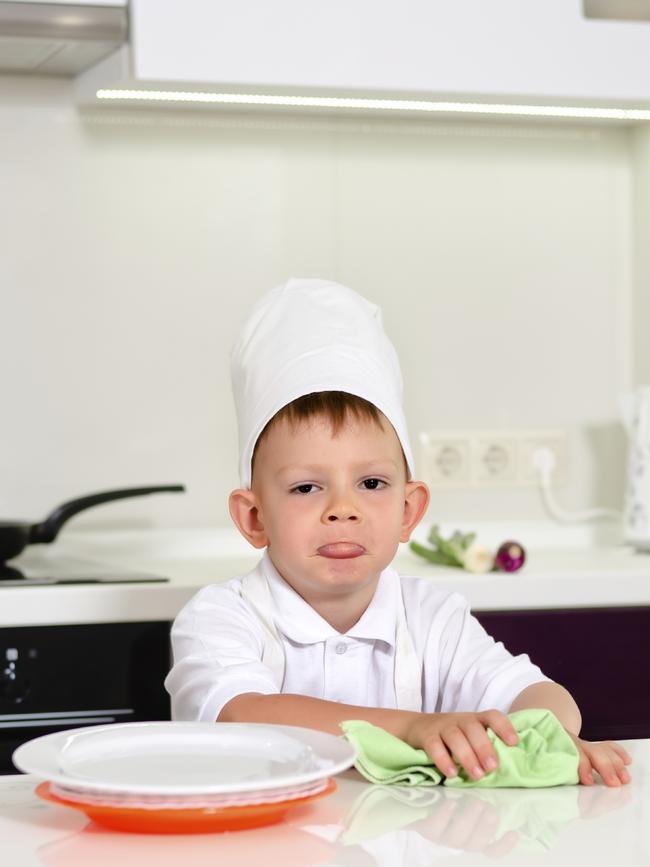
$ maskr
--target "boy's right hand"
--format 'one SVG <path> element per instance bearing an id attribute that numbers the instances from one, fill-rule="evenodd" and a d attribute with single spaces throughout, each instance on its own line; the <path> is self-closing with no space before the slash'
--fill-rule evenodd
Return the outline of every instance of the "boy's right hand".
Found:
<path id="1" fill-rule="evenodd" d="M 424 750 L 442 773 L 448 777 L 457 776 L 456 762 L 461 765 L 472 779 L 480 779 L 484 774 L 495 770 L 498 764 L 496 752 L 486 733 L 488 727 L 508 745 L 517 745 L 518 736 L 511 722 L 505 714 L 496 709 L 479 712 L 419 714 L 409 726 L 405 739 L 411 746 Z"/>

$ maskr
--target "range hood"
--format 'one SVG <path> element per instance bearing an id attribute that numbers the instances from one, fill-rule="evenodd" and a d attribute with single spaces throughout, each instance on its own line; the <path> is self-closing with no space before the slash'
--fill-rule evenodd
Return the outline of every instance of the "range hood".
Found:
<path id="1" fill-rule="evenodd" d="M 605 19 L 623 21 L 650 21 L 650 0 L 583 0 L 583 6 L 585 17 L 589 19 Z"/>
<path id="2" fill-rule="evenodd" d="M 124 44 L 128 35 L 128 20 L 126 0 L 116 0 L 110 3 L 92 1 L 87 3 L 53 2 L 8 2 L 0 0 L 0 73 L 13 73 L 74 75 L 91 66 Z"/>

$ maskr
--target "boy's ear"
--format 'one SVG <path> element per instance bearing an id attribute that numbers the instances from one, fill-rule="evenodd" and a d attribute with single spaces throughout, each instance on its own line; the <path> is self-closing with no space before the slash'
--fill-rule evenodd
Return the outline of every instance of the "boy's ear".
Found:
<path id="1" fill-rule="evenodd" d="M 256 496 L 250 489 L 237 489 L 231 492 L 229 499 L 229 509 L 232 519 L 242 535 L 256 548 L 262 548 L 268 545 L 268 538 L 261 520 Z"/>
<path id="2" fill-rule="evenodd" d="M 428 487 L 424 482 L 418 481 L 411 481 L 406 483 L 404 509 L 402 524 L 402 531 L 400 537 L 400 542 L 408 542 L 413 531 L 425 514 L 429 503 L 430 496 Z"/>

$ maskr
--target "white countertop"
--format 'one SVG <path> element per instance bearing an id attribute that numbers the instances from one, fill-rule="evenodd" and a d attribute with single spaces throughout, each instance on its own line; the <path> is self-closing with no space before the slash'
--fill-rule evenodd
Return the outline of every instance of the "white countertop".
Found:
<path id="1" fill-rule="evenodd" d="M 32 793 L 38 780 L 27 776 L 0 777 L 0 834 L 3 863 L 15 867 L 136 867 L 149 864 L 158 867 L 235 867 L 263 863 L 267 867 L 426 867 L 433 865 L 485 865 L 487 856 L 518 867 L 545 864 L 561 867 L 619 865 L 634 867 L 650 864 L 650 740 L 624 742 L 633 759 L 630 785 L 618 788 L 572 786 L 543 789 L 448 790 L 441 786 L 434 789 L 405 789 L 371 786 L 353 770 L 339 776 L 335 794 L 289 813 L 284 822 L 264 828 L 221 834 L 177 835 L 144 835 L 119 833 L 101 829 L 76 810 L 43 802 Z"/>
<path id="2" fill-rule="evenodd" d="M 250 547 L 233 529 L 149 530 L 67 530 L 52 545 L 32 546 L 9 564 L 17 568 L 33 559 L 54 563 L 63 556 L 167 576 L 170 583 L 7 587 L 0 586 L 0 627 L 26 625 L 173 619 L 184 603 L 204 584 L 223 581 L 252 569 L 261 553 Z M 630 547 L 584 545 L 577 547 L 529 546 L 527 563 L 519 573 L 472 575 L 461 570 L 431 565 L 402 545 L 394 564 L 402 573 L 424 576 L 446 588 L 456 590 L 465 595 L 474 610 L 554 608 L 650 604 L 650 554 L 635 553 Z"/>

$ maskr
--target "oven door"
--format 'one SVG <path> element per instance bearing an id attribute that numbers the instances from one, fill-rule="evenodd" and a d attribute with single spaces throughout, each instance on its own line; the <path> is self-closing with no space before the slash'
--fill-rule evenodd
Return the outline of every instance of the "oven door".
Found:
<path id="1" fill-rule="evenodd" d="M 35 737 L 64 729 L 117 722 L 170 719 L 170 702 L 162 683 L 170 667 L 170 622 L 149 622 L 15 627 L 0 628 L 0 773 L 17 773 L 11 759 L 13 751 L 22 743 Z"/>

